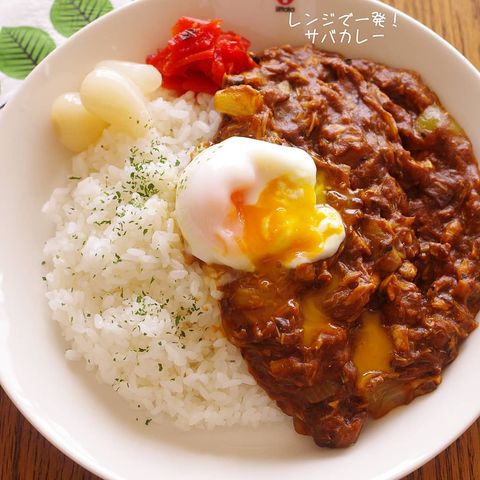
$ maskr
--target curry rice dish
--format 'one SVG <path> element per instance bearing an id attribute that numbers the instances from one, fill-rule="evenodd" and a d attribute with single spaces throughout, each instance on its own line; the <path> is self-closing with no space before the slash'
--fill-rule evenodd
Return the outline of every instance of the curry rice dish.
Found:
<path id="1" fill-rule="evenodd" d="M 78 93 L 66 94 L 54 104 L 53 118 L 63 144 L 79 153 L 73 160 L 73 175 L 65 188 L 55 191 L 45 210 L 52 215 L 58 229 L 45 248 L 49 305 L 69 344 L 67 359 L 81 359 L 145 416 L 146 425 L 169 417 L 183 428 L 241 424 L 254 425 L 283 418 L 273 402 L 292 419 L 296 432 L 309 435 L 322 447 L 347 447 L 356 441 L 367 418 L 378 418 L 440 385 L 442 370 L 457 357 L 460 344 L 477 326 L 475 318 L 480 306 L 480 184 L 478 167 L 468 137 L 417 74 L 364 60 L 351 60 L 310 47 L 274 47 L 256 55 L 248 54 L 249 40 L 221 29 L 219 20 L 205 21 L 181 17 L 167 46 L 146 58 L 149 65 L 107 61 L 98 65 L 85 79 Z"/>

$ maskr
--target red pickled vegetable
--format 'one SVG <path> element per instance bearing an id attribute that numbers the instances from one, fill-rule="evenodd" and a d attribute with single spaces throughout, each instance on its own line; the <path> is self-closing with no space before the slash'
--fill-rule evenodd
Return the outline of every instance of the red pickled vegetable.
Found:
<path id="1" fill-rule="evenodd" d="M 164 87 L 176 90 L 180 93 L 190 90 L 198 92 L 214 93 L 222 87 L 223 78 L 225 74 L 237 74 L 257 66 L 247 51 L 251 44 L 247 39 L 231 31 L 225 32 L 220 28 L 221 20 L 206 21 L 188 17 L 181 17 L 172 28 L 172 38 L 167 42 L 167 46 L 156 53 L 147 56 L 146 63 L 153 65 L 162 73 Z"/>

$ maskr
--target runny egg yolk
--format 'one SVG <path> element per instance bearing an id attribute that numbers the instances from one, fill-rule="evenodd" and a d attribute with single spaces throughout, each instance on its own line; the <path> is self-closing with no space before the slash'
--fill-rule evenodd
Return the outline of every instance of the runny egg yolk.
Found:
<path id="1" fill-rule="evenodd" d="M 382 324 L 380 312 L 367 311 L 362 314 L 362 321 L 360 329 L 357 334 L 353 354 L 353 361 L 357 369 L 358 375 L 357 386 L 362 389 L 368 382 L 370 378 L 379 372 L 391 372 L 391 366 L 390 364 L 393 357 L 393 342 L 386 328 Z"/>
<path id="2" fill-rule="evenodd" d="M 277 262 L 287 268 L 295 268 L 300 265 L 331 257 L 337 252 L 345 237 L 345 230 L 340 213 L 326 203 L 325 182 L 321 171 L 317 171 L 314 159 L 305 150 L 244 137 L 231 137 L 200 152 L 185 169 L 179 182 L 176 198 L 176 215 L 180 229 L 190 253 L 206 263 L 223 265 L 242 271 L 255 271 L 264 262 Z"/>
<path id="3" fill-rule="evenodd" d="M 230 218 L 232 225 L 237 225 L 237 236 L 239 223 L 243 228 L 236 240 L 241 250 L 249 257 L 253 264 L 257 265 L 265 261 L 278 261 L 286 265 L 295 266 L 318 258 L 324 252 L 327 239 L 343 234 L 343 225 L 336 211 L 329 206 L 320 206 L 316 204 L 316 190 L 320 187 L 309 184 L 297 184 L 286 176 L 281 176 L 268 182 L 258 198 L 256 204 L 246 204 L 244 191 L 237 191 L 232 194 L 231 199 L 235 209 Z"/>

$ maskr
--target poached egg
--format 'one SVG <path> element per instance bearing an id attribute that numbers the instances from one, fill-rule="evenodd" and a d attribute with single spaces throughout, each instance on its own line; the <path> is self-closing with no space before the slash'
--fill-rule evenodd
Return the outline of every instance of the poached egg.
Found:
<path id="1" fill-rule="evenodd" d="M 317 204 L 316 167 L 313 159 L 305 150 L 242 137 L 232 137 L 204 150 L 196 156 L 183 172 L 177 189 L 176 208 L 177 221 L 191 253 L 208 264 L 220 264 L 243 271 L 254 271 L 264 261 L 276 261 L 288 268 L 330 257 L 335 254 L 345 237 L 345 230 L 340 214 L 328 204 Z"/>

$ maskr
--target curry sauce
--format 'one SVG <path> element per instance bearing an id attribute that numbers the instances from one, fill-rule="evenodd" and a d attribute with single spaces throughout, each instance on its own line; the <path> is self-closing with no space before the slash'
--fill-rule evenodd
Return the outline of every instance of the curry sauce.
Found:
<path id="1" fill-rule="evenodd" d="M 253 114 L 225 116 L 215 141 L 238 135 L 304 148 L 315 160 L 322 199 L 341 213 L 347 236 L 339 251 L 331 258 L 289 270 L 278 265 L 261 265 L 255 273 L 242 273 L 225 287 L 221 306 L 224 329 L 229 340 L 240 348 L 253 376 L 285 413 L 291 416 L 297 432 L 311 435 L 319 446 L 344 447 L 355 443 L 367 417 L 378 418 L 393 409 L 437 388 L 443 368 L 457 357 L 459 345 L 476 327 L 475 317 L 480 307 L 480 187 L 479 172 L 470 141 L 439 100 L 415 72 L 390 68 L 367 60 L 350 60 L 309 47 L 285 47 L 269 49 L 258 55 L 259 66 L 248 73 L 226 77 L 225 87 L 247 85 L 262 95 L 261 108 Z"/>

